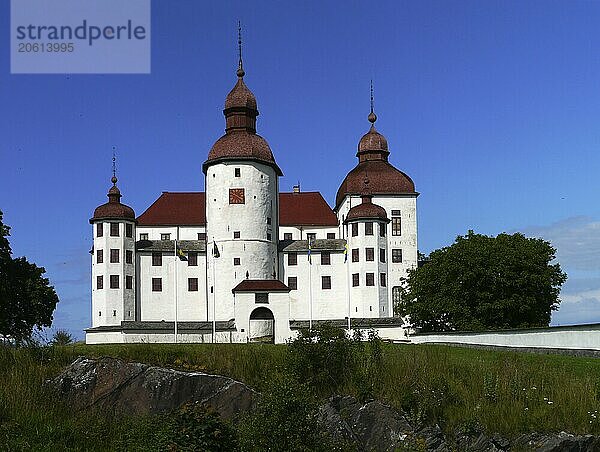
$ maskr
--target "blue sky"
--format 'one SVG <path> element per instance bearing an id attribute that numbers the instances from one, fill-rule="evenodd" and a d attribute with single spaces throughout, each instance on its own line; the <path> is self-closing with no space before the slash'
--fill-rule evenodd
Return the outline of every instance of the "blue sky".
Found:
<path id="1" fill-rule="evenodd" d="M 0 47 L 0 150 L 0 209 L 12 231 L 11 242 L 15 257 L 24 255 L 45 268 L 61 299 L 55 315 L 55 328 L 67 328 L 80 338 L 90 322 L 89 250 L 92 238 L 88 221 L 95 207 L 105 201 L 110 178 L 112 146 L 118 146 L 118 173 L 123 200 L 141 214 L 162 191 L 201 191 L 204 184 L 201 166 L 212 144 L 223 132 L 224 120 L 221 112 L 225 96 L 235 82 L 237 19 L 243 21 L 246 82 L 257 96 L 260 113 L 257 131 L 267 139 L 284 174 L 280 186 L 286 192 L 299 180 L 303 190 L 319 190 L 331 205 L 344 175 L 354 166 L 357 141 L 368 128 L 369 80 L 374 79 L 377 127 L 389 140 L 392 163 L 413 177 L 418 191 L 419 248 L 424 253 L 448 244 L 469 229 L 488 234 L 519 231 L 551 240 L 569 280 L 562 290 L 563 305 L 553 318 L 553 324 L 600 322 L 600 187 L 599 170 L 600 118 L 600 1 L 499 1 L 281 2 L 202 2 L 190 0 L 157 0 L 152 3 L 152 73 L 147 75 L 11 75 L 9 64 L 9 1 L 0 1 L 0 29 L 5 39 Z"/>

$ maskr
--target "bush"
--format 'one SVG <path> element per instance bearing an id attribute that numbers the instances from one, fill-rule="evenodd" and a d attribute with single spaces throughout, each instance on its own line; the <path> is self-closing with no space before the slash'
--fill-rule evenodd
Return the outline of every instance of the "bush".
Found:
<path id="1" fill-rule="evenodd" d="M 50 345 L 54 345 L 61 346 L 68 345 L 73 343 L 73 338 L 71 334 L 67 331 L 63 329 L 58 329 L 54 334 L 50 343 Z"/>

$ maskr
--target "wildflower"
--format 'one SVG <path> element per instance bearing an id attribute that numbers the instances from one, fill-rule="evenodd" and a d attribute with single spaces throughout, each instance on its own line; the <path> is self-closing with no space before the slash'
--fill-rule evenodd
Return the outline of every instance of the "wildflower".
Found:
<path id="1" fill-rule="evenodd" d="M 547 402 L 549 405 L 553 404 L 553 401 L 549 401 Z"/>
<path id="2" fill-rule="evenodd" d="M 533 385 L 531 389 L 533 390 L 535 390 L 538 389 L 534 386 Z"/>

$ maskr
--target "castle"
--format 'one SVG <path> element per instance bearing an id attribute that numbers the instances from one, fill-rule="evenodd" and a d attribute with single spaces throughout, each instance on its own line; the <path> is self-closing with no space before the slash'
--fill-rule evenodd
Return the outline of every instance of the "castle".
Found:
<path id="1" fill-rule="evenodd" d="M 91 302 L 92 326 L 86 330 L 86 343 L 165 342 L 242 342 L 266 340 L 281 343 L 294 336 L 296 330 L 325 320 L 349 328 L 375 328 L 383 338 L 397 339 L 405 335 L 402 320 L 393 316 L 393 305 L 400 295 L 401 280 L 417 263 L 417 193 L 410 177 L 390 164 L 387 139 L 375 129 L 376 118 L 371 100 L 370 128 L 358 142 L 357 165 L 343 178 L 332 209 L 318 192 L 301 192 L 297 185 L 291 193 L 279 192 L 280 169 L 266 140 L 255 132 L 258 113 L 256 98 L 246 85 L 240 51 L 237 82 L 224 101 L 225 134 L 214 143 L 203 166 L 205 192 L 165 192 L 140 216 L 122 202 L 114 171 L 107 203 L 96 208 L 90 221 L 93 233 Z"/>

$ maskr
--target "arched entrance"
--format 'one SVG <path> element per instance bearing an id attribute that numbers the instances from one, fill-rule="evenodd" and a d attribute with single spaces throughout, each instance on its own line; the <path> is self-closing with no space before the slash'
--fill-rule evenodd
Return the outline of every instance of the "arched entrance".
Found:
<path id="1" fill-rule="evenodd" d="M 258 307 L 252 311 L 250 316 L 248 337 L 250 342 L 255 342 L 274 343 L 274 317 L 272 311 L 265 307 Z"/>

